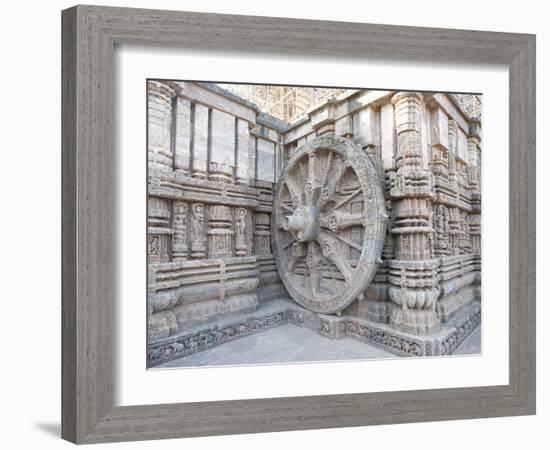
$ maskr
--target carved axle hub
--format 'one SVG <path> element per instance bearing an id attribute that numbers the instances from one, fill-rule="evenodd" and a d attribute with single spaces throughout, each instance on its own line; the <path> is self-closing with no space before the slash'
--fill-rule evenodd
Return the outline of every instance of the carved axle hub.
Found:
<path id="1" fill-rule="evenodd" d="M 384 202 L 379 179 L 374 167 L 366 154 L 348 139 L 328 135 L 316 138 L 296 150 L 287 163 L 275 191 L 272 237 L 277 266 L 282 280 L 291 296 L 301 305 L 313 311 L 324 313 L 335 313 L 343 309 L 364 291 L 374 276 L 381 254 L 385 231 L 385 219 Z"/>
<path id="2" fill-rule="evenodd" d="M 319 213 L 317 208 L 313 206 L 301 206 L 296 208 L 291 216 L 286 216 L 283 221 L 283 228 L 287 231 L 291 232 L 297 241 L 304 242 L 316 240 L 319 234 Z"/>

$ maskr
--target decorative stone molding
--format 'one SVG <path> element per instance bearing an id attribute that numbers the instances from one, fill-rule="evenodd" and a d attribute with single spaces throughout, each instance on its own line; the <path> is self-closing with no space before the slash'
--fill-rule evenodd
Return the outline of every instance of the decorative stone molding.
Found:
<path id="1" fill-rule="evenodd" d="M 311 329 L 323 336 L 333 339 L 338 339 L 346 336 L 383 349 L 401 356 L 433 356 L 450 355 L 479 326 L 481 319 L 481 311 L 479 302 L 472 304 L 460 316 L 455 318 L 439 332 L 429 336 L 419 336 L 398 331 L 387 325 L 375 323 L 351 316 L 331 316 L 319 315 L 287 301 L 280 301 L 276 306 L 248 314 L 244 314 L 237 318 L 222 319 L 210 326 L 191 327 L 189 331 L 158 340 L 149 346 L 147 354 L 148 362 L 152 366 L 212 348 L 222 344 L 282 325 L 290 324 Z"/>

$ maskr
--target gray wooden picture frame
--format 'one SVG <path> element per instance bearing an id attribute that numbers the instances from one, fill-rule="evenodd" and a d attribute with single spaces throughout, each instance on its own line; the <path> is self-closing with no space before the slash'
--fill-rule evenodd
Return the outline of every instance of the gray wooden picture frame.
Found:
<path id="1" fill-rule="evenodd" d="M 535 35 L 351 23 L 88 6 L 78 6 L 62 11 L 62 346 L 62 438 L 78 443 L 86 443 L 247 433 L 535 414 Z M 506 64 L 509 69 L 510 208 L 509 347 L 509 384 L 497 386 L 243 400 L 114 407 L 112 357 L 115 269 L 113 257 L 115 201 L 114 188 L 113 52 L 116 44 L 128 43 L 210 50 L 253 51 L 268 54 L 316 55 L 328 58 L 367 57 L 481 64 Z"/>

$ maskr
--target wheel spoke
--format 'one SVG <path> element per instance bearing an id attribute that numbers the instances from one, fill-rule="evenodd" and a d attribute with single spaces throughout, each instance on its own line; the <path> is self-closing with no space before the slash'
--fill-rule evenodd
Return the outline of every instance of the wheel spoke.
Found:
<path id="1" fill-rule="evenodd" d="M 294 208 L 299 207 L 302 203 L 302 192 L 300 188 L 299 188 L 297 184 L 291 176 L 288 176 L 284 181 L 286 185 L 290 195 Z"/>
<path id="2" fill-rule="evenodd" d="M 333 197 L 344 173 L 347 166 L 341 159 L 337 159 L 339 160 L 334 160 L 333 166 L 337 167 L 332 175 L 327 168 L 327 174 L 328 178 L 321 188 L 321 193 L 318 204 L 320 208 L 325 205 L 327 201 Z"/>
<path id="3" fill-rule="evenodd" d="M 293 211 L 294 210 L 290 207 L 282 203 L 280 205 L 281 209 L 282 209 L 288 212 L 292 213 Z"/>
<path id="4" fill-rule="evenodd" d="M 330 230 L 324 229 L 323 232 L 335 239 L 351 247 L 360 252 L 362 251 L 362 250 L 361 246 L 354 242 L 338 234 L 331 232 Z"/>
<path id="5" fill-rule="evenodd" d="M 302 257 L 291 257 L 293 258 L 289 258 L 287 266 L 287 273 L 294 273 L 295 270 L 299 263 L 303 261 L 306 258 Z"/>
<path id="6" fill-rule="evenodd" d="M 328 155 L 326 167 L 323 174 L 323 178 L 321 182 L 321 187 L 325 187 L 327 181 L 328 175 L 330 172 L 334 158 L 334 154 L 333 152 L 329 152 L 329 157 Z"/>
<path id="7" fill-rule="evenodd" d="M 327 215 L 346 204 L 354 198 L 359 194 L 362 192 L 361 188 L 358 188 L 330 209 L 326 214 Z"/>
<path id="8" fill-rule="evenodd" d="M 320 287 L 322 272 L 323 256 L 322 258 L 321 252 L 316 242 L 312 242 L 308 242 L 308 252 L 306 260 L 308 271 L 309 277 L 308 279 L 309 289 L 312 295 L 320 295 Z"/>
<path id="9" fill-rule="evenodd" d="M 291 239 L 289 242 L 285 243 L 282 247 L 283 250 L 285 250 L 296 241 L 295 239 Z"/>
<path id="10" fill-rule="evenodd" d="M 320 220 L 320 225 L 324 228 L 328 229 L 335 233 L 339 232 L 341 230 L 349 227 L 356 226 L 364 225 L 365 218 L 364 214 L 353 214 L 335 211 L 331 213 L 323 216 Z"/>
<path id="11" fill-rule="evenodd" d="M 304 186 L 304 191 L 307 205 L 317 205 L 319 197 L 320 190 L 319 175 L 318 171 L 319 167 L 319 156 L 312 152 L 308 156 L 308 175 L 307 180 Z"/>
<path id="12" fill-rule="evenodd" d="M 353 277 L 353 270 L 349 264 L 348 260 L 345 254 L 346 253 L 346 249 L 342 247 L 340 243 L 326 232 L 320 234 L 318 241 L 322 250 L 323 256 L 332 261 L 343 276 L 346 282 L 351 282 Z"/>

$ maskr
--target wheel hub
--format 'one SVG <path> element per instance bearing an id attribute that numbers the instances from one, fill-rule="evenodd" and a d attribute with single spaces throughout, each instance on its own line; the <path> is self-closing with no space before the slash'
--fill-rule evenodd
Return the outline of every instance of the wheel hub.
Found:
<path id="1" fill-rule="evenodd" d="M 320 225 L 319 220 L 319 213 L 318 208 L 311 206 L 300 206 L 295 209 L 292 215 L 285 217 L 283 221 L 283 229 L 291 233 L 297 241 L 302 242 L 315 241 L 319 234 Z"/>

